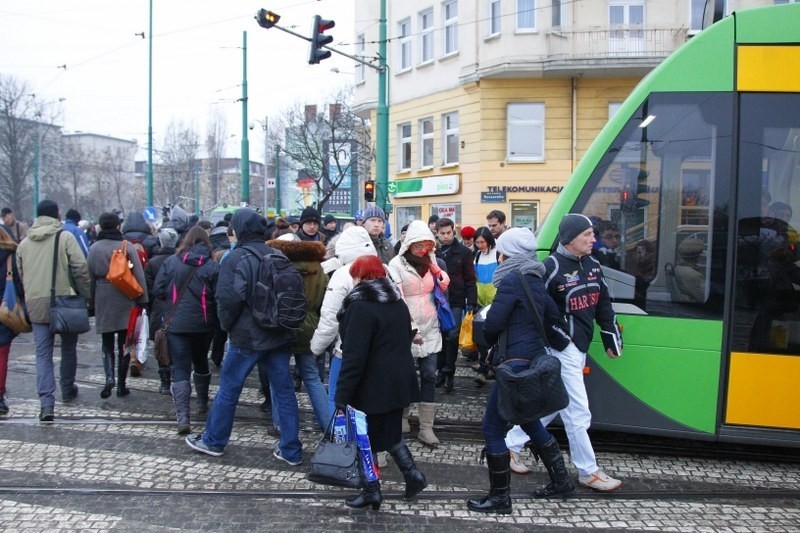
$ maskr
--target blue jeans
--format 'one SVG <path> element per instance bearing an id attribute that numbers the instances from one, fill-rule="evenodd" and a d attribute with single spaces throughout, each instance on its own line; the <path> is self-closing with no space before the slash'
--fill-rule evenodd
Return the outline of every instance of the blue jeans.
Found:
<path id="1" fill-rule="evenodd" d="M 435 392 L 436 370 L 438 353 L 432 353 L 426 357 L 418 359 L 418 363 L 420 376 L 421 401 L 431 403 L 435 401 Z"/>
<path id="2" fill-rule="evenodd" d="M 289 353 L 285 351 L 260 352 L 240 348 L 231 342 L 221 369 L 219 387 L 207 419 L 202 439 L 207 445 L 224 447 L 228 443 L 232 430 L 236 407 L 246 378 L 257 364 L 263 364 L 267 372 L 274 399 L 273 408 L 280 410 L 281 428 L 279 447 L 282 457 L 293 462 L 302 460 L 302 444 L 299 438 L 299 424 L 298 407 L 289 370 Z"/>
<path id="3" fill-rule="evenodd" d="M 487 453 L 498 454 L 508 451 L 505 440 L 505 436 L 509 426 L 508 422 L 500 416 L 498 408 L 498 386 L 495 381 L 489 395 L 483 419 L 483 431 L 486 444 Z M 547 431 L 539 419 L 520 426 L 530 437 L 535 446 L 541 446 L 550 440 L 551 434 Z M 509 363 L 515 369 L 523 369 L 528 367 L 528 363 Z"/>
<path id="4" fill-rule="evenodd" d="M 307 390 L 314 414 L 321 429 L 326 430 L 331 418 L 333 412 L 329 407 L 326 391 L 319 374 L 319 370 L 317 366 L 317 357 L 312 353 L 305 354 L 294 354 L 296 374 L 300 376 Z M 276 428 L 280 428 L 280 413 L 278 409 L 272 409 L 272 414 L 273 422 Z M 272 404 L 277 405 L 275 394 L 271 389 Z"/>
<path id="5" fill-rule="evenodd" d="M 328 388 L 329 390 L 329 407 L 331 413 L 335 412 L 335 396 L 338 378 L 342 364 L 342 358 L 335 355 L 331 357 Z"/>
<path id="6" fill-rule="evenodd" d="M 34 338 L 37 381 L 37 390 L 41 407 L 51 407 L 55 405 L 55 381 L 53 355 L 55 335 L 51 333 L 49 324 L 33 323 L 32 326 Z M 70 392 L 75 380 L 77 364 L 77 353 L 76 348 L 79 334 L 60 334 L 61 340 L 60 383 L 62 392 Z"/>
<path id="7" fill-rule="evenodd" d="M 446 374 L 454 374 L 456 369 L 456 363 L 458 355 L 459 343 L 459 335 L 464 313 L 464 308 L 450 305 L 455 319 L 455 328 L 448 333 L 443 339 L 443 347 L 444 363 L 441 369 Z"/>

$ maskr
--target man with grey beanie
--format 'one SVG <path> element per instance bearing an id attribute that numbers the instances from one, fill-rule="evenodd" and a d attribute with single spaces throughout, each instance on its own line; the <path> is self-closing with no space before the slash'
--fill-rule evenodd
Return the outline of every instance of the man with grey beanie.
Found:
<path id="1" fill-rule="evenodd" d="M 559 244 L 557 250 L 545 260 L 545 287 L 567 321 L 572 340 L 565 349 L 553 349 L 553 353 L 561 362 L 561 374 L 569 396 L 569 405 L 563 410 L 543 418 L 542 422 L 545 426 L 559 413 L 561 417 L 569 440 L 570 456 L 579 473 L 579 481 L 581 486 L 604 492 L 615 490 L 621 486 L 621 482 L 606 474 L 598 467 L 593 449 L 587 431 L 590 426 L 591 418 L 583 376 L 587 352 L 593 336 L 595 320 L 600 327 L 603 344 L 609 357 L 615 359 L 622 354 L 622 337 L 613 309 L 608 287 L 604 279 L 600 264 L 591 254 L 595 239 L 591 220 L 586 215 L 571 213 L 564 216 L 559 226 Z M 513 429 L 506 438 L 507 444 L 519 439 Z"/>

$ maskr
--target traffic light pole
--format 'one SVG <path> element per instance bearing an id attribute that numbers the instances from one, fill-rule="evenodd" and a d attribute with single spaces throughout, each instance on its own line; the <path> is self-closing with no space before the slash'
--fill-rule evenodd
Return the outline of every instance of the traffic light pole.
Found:
<path id="1" fill-rule="evenodd" d="M 250 200 L 250 171 L 248 129 L 248 110 L 247 77 L 247 32 L 243 30 L 243 71 L 242 94 L 242 130 L 241 153 L 241 199 L 242 205 L 248 205 Z"/>
<path id="2" fill-rule="evenodd" d="M 386 13 L 387 5 L 387 0 L 381 0 L 379 26 L 379 63 L 377 68 L 378 74 L 378 103 L 376 113 L 377 117 L 376 160 L 377 203 L 385 212 L 388 196 L 388 161 L 389 113 L 387 93 L 387 67 L 386 63 L 387 51 L 387 17 Z"/>

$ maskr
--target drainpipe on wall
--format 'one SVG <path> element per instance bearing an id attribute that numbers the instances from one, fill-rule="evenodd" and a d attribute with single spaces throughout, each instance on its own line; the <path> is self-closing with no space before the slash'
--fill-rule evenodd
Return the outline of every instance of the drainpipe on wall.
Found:
<path id="1" fill-rule="evenodd" d="M 571 172 L 574 172 L 577 160 L 577 78 L 573 77 L 571 78 L 572 84 L 572 149 Z"/>

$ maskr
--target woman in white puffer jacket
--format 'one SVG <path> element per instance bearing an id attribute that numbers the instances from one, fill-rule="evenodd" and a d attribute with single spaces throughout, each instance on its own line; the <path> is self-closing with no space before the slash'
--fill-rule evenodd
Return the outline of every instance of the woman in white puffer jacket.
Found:
<path id="1" fill-rule="evenodd" d="M 418 330 L 414 348 L 414 355 L 419 358 L 421 390 L 421 401 L 419 405 L 419 419 L 420 429 L 418 437 L 421 442 L 436 447 L 440 442 L 432 430 L 435 416 L 435 387 L 437 354 L 442 350 L 442 335 L 440 330 L 437 311 L 433 296 L 434 284 L 434 276 L 438 277 L 441 288 L 445 291 L 450 280 L 435 259 L 435 239 L 427 225 L 422 221 L 418 220 L 410 223 L 398 254 L 389 263 L 390 274 L 396 282 L 412 316 L 412 327 Z"/>
<path id="2" fill-rule="evenodd" d="M 350 265 L 358 258 L 367 255 L 378 256 L 367 230 L 360 226 L 351 226 L 338 236 L 335 246 L 336 260 L 340 265 L 331 275 L 321 307 L 319 324 L 311 340 L 310 347 L 314 354 L 321 355 L 334 341 L 336 342 L 330 366 L 329 385 L 329 397 L 331 412 L 335 411 L 334 399 L 339 371 L 341 367 L 341 341 L 338 337 L 338 326 L 337 313 L 341 308 L 343 300 L 353 288 L 354 284 L 349 272 Z"/>

